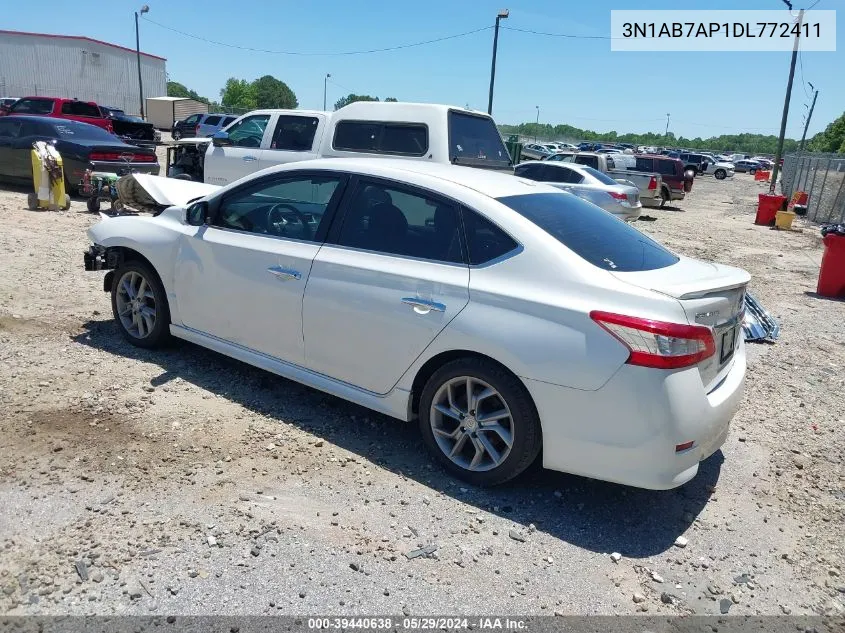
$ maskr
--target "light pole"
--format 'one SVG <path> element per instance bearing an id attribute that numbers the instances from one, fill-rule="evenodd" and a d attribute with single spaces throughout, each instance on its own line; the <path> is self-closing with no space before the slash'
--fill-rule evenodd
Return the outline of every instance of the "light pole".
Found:
<path id="1" fill-rule="evenodd" d="M 536 115 L 535 128 L 535 132 L 534 141 L 536 144 L 537 140 L 538 132 L 539 121 L 540 109 L 539 104 L 535 106 L 537 112 Z"/>
<path id="2" fill-rule="evenodd" d="M 142 79 L 139 38 L 139 12 L 135 11 L 136 48 L 136 53 L 138 73 L 140 106 L 140 117 L 144 119 L 144 103 Z M 149 12 L 149 5 L 143 5 L 140 10 L 140 15 Z"/>
<path id="3" fill-rule="evenodd" d="M 668 139 L 668 133 L 670 117 L 670 113 L 668 113 L 666 114 L 667 118 L 666 127 L 664 136 Z"/>
<path id="4" fill-rule="evenodd" d="M 496 66 L 497 46 L 500 20 L 508 17 L 510 12 L 506 9 L 498 13 L 495 21 L 494 36 L 492 59 L 488 106 L 488 114 L 492 114 L 493 94 L 494 90 L 495 72 Z"/>
<path id="5" fill-rule="evenodd" d="M 332 76 L 328 73 L 327 73 L 324 78 L 324 88 L 323 109 L 325 112 L 327 105 L 326 100 L 327 102 L 327 80 Z"/>

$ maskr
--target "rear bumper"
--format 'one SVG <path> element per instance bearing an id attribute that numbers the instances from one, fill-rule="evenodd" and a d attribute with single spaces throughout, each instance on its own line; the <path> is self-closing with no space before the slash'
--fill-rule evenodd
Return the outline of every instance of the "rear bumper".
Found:
<path id="1" fill-rule="evenodd" d="M 684 200 L 686 193 L 684 190 L 675 190 L 673 188 L 670 192 L 670 196 L 671 200 Z"/>
<path id="2" fill-rule="evenodd" d="M 581 391 L 538 381 L 523 379 L 540 413 L 543 435 L 543 464 L 547 468 L 648 489 L 669 489 L 682 485 L 696 475 L 700 461 L 712 455 L 725 441 L 730 423 L 743 397 L 746 368 L 745 345 L 740 341 L 732 367 L 722 382 L 711 393 L 705 393 L 697 367 L 671 372 L 625 365 L 598 391 Z M 675 446 L 694 441 L 692 448 L 676 453 Z"/>

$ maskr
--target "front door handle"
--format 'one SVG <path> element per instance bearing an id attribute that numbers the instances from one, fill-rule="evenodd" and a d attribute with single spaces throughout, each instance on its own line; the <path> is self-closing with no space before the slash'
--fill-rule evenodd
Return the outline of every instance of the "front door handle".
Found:
<path id="1" fill-rule="evenodd" d="M 249 162 L 258 160 L 256 156 L 248 155 L 242 158 L 243 161 L 245 161 Z"/>
<path id="2" fill-rule="evenodd" d="M 301 273 L 295 270 L 285 268 L 278 266 L 267 268 L 268 272 L 282 281 L 297 280 L 301 280 Z"/>
<path id="3" fill-rule="evenodd" d="M 445 304 L 433 301 L 412 297 L 406 297 L 401 299 L 402 303 L 413 307 L 415 310 L 429 312 L 427 311 L 445 312 L 446 308 Z"/>

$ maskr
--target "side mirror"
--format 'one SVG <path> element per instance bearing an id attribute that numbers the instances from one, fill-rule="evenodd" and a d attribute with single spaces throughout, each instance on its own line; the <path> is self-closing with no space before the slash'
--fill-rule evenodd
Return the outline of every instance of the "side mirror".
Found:
<path id="1" fill-rule="evenodd" d="M 202 226 L 206 224 L 208 213 L 208 203 L 204 201 L 200 201 L 188 207 L 186 211 L 185 219 L 187 224 L 191 226 Z"/>
<path id="2" fill-rule="evenodd" d="M 218 147 L 231 146 L 232 142 L 227 132 L 220 130 L 222 131 L 215 132 L 212 137 L 212 142 L 214 146 Z"/>

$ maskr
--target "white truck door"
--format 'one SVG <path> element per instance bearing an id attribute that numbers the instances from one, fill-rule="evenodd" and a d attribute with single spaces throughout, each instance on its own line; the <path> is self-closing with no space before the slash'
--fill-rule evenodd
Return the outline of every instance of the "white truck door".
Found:
<path id="1" fill-rule="evenodd" d="M 223 186 L 260 169 L 260 161 L 262 149 L 272 130 L 271 121 L 274 115 L 265 113 L 246 116 L 231 125 L 226 131 L 229 136 L 230 145 L 216 146 L 212 142 L 206 152 L 204 168 L 204 182 Z"/>
<path id="2" fill-rule="evenodd" d="M 317 157 L 317 149 L 319 148 L 326 125 L 326 118 L 312 114 L 307 115 L 279 114 L 276 118 L 269 142 L 262 150 L 258 168 L 262 169 L 284 163 L 313 159 Z"/>

